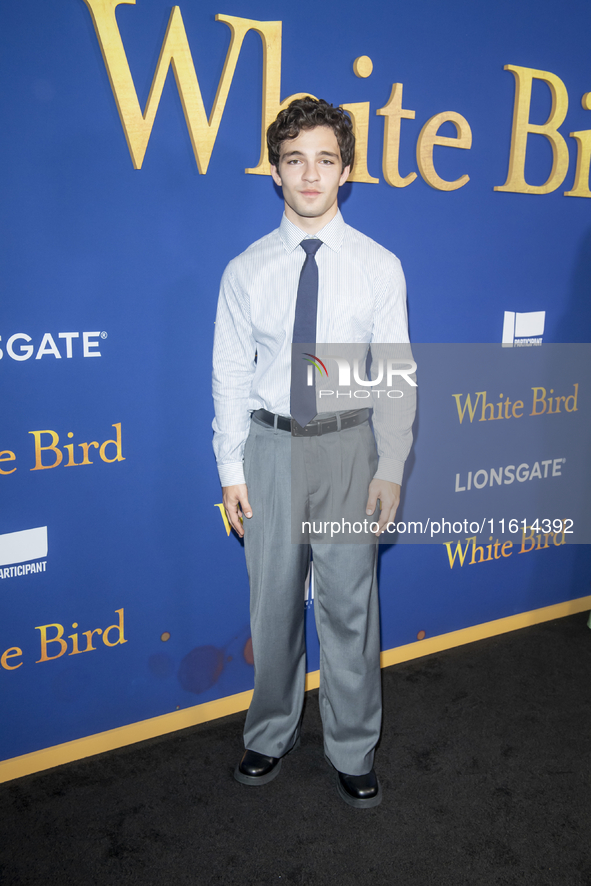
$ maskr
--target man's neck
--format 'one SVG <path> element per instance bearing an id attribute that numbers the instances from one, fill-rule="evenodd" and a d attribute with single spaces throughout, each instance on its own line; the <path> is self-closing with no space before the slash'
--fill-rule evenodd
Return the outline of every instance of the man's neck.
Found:
<path id="1" fill-rule="evenodd" d="M 338 205 L 336 202 L 327 212 L 320 216 L 316 217 L 305 217 L 298 214 L 285 202 L 285 214 L 289 221 L 301 230 L 306 234 L 311 236 L 316 234 L 326 226 L 338 213 Z"/>

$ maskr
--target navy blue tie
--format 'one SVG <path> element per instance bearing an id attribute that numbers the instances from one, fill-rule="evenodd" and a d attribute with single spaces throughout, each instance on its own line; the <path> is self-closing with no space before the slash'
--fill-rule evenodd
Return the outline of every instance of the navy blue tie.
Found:
<path id="1" fill-rule="evenodd" d="M 306 358 L 314 353 L 316 338 L 318 287 L 318 267 L 314 256 L 322 244 L 320 239 L 305 239 L 299 244 L 307 254 L 299 279 L 292 341 L 291 394 L 290 405 L 291 415 L 303 428 L 316 416 L 316 395 L 315 384 L 309 385 L 307 369 L 310 364 Z"/>

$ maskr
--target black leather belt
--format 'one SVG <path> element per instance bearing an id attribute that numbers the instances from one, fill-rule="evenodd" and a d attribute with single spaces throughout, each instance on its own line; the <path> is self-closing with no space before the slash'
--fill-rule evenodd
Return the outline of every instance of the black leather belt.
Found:
<path id="1" fill-rule="evenodd" d="M 260 409 L 253 412 L 253 417 L 267 425 L 286 431 L 290 431 L 293 437 L 302 437 L 319 436 L 336 431 L 355 427 L 369 420 L 370 409 L 365 409 L 347 411 L 330 417 L 311 421 L 304 427 L 300 426 L 297 421 L 288 417 L 275 414 L 264 409 Z"/>

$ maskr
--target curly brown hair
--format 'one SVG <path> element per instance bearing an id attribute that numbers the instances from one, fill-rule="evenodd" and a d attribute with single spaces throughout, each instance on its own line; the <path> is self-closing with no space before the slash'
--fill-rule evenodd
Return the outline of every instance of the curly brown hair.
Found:
<path id="1" fill-rule="evenodd" d="M 267 142 L 270 164 L 278 168 L 280 159 L 280 148 L 283 141 L 296 138 L 302 130 L 308 130 L 320 126 L 326 126 L 333 130 L 339 146 L 342 162 L 342 168 L 353 165 L 355 145 L 355 138 L 351 120 L 342 108 L 334 107 L 323 99 L 318 100 L 309 96 L 291 101 L 288 107 L 280 112 L 267 131 Z"/>

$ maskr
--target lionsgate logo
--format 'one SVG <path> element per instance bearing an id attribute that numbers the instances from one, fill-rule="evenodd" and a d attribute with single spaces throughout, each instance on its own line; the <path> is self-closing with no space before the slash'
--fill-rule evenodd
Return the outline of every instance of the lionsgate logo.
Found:
<path id="1" fill-rule="evenodd" d="M 301 358 L 308 364 L 306 368 L 307 374 L 306 384 L 311 387 L 316 385 L 318 402 L 328 408 L 331 400 L 342 398 L 363 400 L 373 397 L 379 399 L 383 396 L 393 400 L 404 397 L 405 392 L 402 388 L 402 381 L 412 388 L 417 388 L 417 383 L 413 377 L 418 365 L 408 354 L 391 356 L 393 345 L 383 346 L 371 346 L 371 368 L 369 372 L 367 353 L 357 356 L 347 352 L 347 356 L 330 353 L 304 353 Z M 380 356 L 379 352 L 385 346 L 391 351 L 389 356 Z M 355 346 L 348 345 L 348 350 Z"/>
<path id="2" fill-rule="evenodd" d="M 54 335 L 48 332 L 44 333 L 40 339 L 36 341 L 28 333 L 18 332 L 10 335 L 5 341 L 4 350 L 0 345 L 0 361 L 5 355 L 17 362 L 27 361 L 34 356 L 34 360 L 40 360 L 44 357 L 52 355 L 54 359 L 82 357 L 86 358 L 103 356 L 100 351 L 100 339 L 104 340 L 108 337 L 107 332 L 102 331 L 60 332 Z M 0 344 L 4 340 L 0 335 Z"/>

